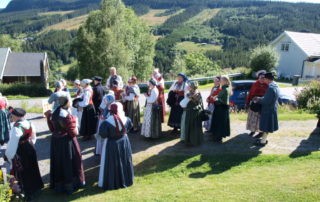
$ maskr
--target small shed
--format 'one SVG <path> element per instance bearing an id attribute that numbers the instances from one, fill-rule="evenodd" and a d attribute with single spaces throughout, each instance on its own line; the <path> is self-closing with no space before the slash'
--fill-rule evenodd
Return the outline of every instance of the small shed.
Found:
<path id="1" fill-rule="evenodd" d="M 5 57 L 3 64 L 1 64 L 1 58 L 3 58 L 5 54 L 2 54 L 5 52 L 4 49 L 0 49 L 0 70 L 2 70 L 0 73 L 0 79 L 2 83 L 13 83 L 17 82 L 30 83 L 43 83 L 47 88 L 48 86 L 49 64 L 48 60 L 47 53 L 21 53 L 11 52 L 11 50 L 7 51 L 7 55 Z"/>

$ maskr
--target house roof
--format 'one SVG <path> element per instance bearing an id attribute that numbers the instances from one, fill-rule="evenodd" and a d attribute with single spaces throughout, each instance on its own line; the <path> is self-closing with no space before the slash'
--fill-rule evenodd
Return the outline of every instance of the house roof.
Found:
<path id="1" fill-rule="evenodd" d="M 8 56 L 11 51 L 10 48 L 0 48 L 0 79 L 2 79 L 3 74 L 7 61 Z"/>
<path id="2" fill-rule="evenodd" d="M 7 62 L 6 67 L 4 71 L 3 76 L 41 76 L 41 72 L 40 67 L 41 62 L 45 60 L 46 58 L 46 53 L 10 53 Z"/>
<path id="3" fill-rule="evenodd" d="M 308 57 L 319 57 L 320 55 L 320 34 L 312 33 L 293 32 L 289 31 L 286 31 L 276 39 L 270 44 L 274 44 L 276 43 L 285 36 L 287 36 L 292 39 L 293 42 L 305 52 Z"/>

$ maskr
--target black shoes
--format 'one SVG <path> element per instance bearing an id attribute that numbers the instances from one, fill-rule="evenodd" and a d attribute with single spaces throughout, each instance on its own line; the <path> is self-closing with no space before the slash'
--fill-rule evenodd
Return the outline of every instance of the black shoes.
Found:
<path id="1" fill-rule="evenodd" d="M 268 144 L 268 140 L 264 143 L 262 143 L 260 139 L 256 141 L 255 144 L 256 146 L 263 147 L 267 145 Z"/>
<path id="2" fill-rule="evenodd" d="M 258 133 L 258 135 L 257 135 L 253 138 L 257 138 L 257 139 L 262 137 L 263 135 L 263 133 Z"/>

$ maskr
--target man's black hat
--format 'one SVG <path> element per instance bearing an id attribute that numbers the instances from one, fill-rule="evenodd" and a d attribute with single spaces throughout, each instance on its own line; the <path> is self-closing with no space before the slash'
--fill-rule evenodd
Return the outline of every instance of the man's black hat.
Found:
<path id="1" fill-rule="evenodd" d="M 96 76 L 91 79 L 94 80 L 101 82 L 103 78 L 99 76 Z"/>

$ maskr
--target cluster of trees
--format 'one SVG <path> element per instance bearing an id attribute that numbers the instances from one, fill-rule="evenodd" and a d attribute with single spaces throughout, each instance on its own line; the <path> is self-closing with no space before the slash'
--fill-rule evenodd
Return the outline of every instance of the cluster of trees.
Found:
<path id="1" fill-rule="evenodd" d="M 90 14 L 86 22 L 79 30 L 74 44 L 79 66 L 79 72 L 81 77 L 88 77 L 96 75 L 109 75 L 109 68 L 113 66 L 117 67 L 119 73 L 126 79 L 134 75 L 141 80 L 145 80 L 149 77 L 153 67 L 154 47 L 154 41 L 149 27 L 138 18 L 131 9 L 125 7 L 125 6 L 120 0 L 103 0 L 102 3 L 101 10 L 95 11 Z"/>
<path id="2" fill-rule="evenodd" d="M 42 34 L 35 38 L 31 40 L 26 41 L 23 46 L 23 50 L 29 52 L 36 52 L 40 50 L 47 52 L 50 59 L 50 64 L 51 68 L 56 69 L 64 64 L 68 64 L 72 62 L 75 58 L 75 54 L 72 48 L 72 42 L 76 35 L 76 31 L 56 30 L 46 33 Z"/>

